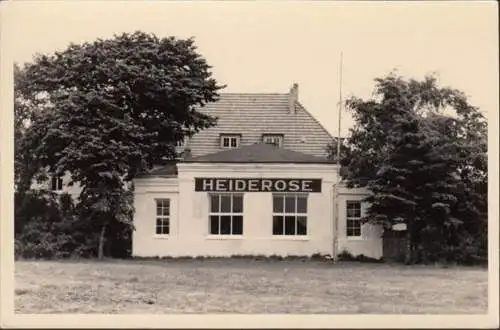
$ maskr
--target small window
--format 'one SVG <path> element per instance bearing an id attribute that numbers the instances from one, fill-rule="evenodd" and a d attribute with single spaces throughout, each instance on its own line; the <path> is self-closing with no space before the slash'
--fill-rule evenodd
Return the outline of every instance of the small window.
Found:
<path id="1" fill-rule="evenodd" d="M 63 186 L 63 180 L 61 177 L 53 176 L 51 180 L 51 190 L 54 191 L 61 191 Z"/>
<path id="2" fill-rule="evenodd" d="M 357 201 L 347 201 L 346 208 L 346 235 L 349 237 L 361 237 L 361 202 Z"/>
<path id="3" fill-rule="evenodd" d="M 240 141 L 240 136 L 238 135 L 221 135 L 221 147 L 226 149 L 235 148 L 239 147 Z"/>
<path id="4" fill-rule="evenodd" d="M 263 143 L 270 144 L 274 145 L 278 147 L 282 147 L 283 143 L 283 135 L 275 134 L 264 134 L 262 138 Z"/>
<path id="5" fill-rule="evenodd" d="M 243 194 L 210 194 L 210 201 L 209 224 L 209 231 L 211 235 L 243 235 Z"/>
<path id="6" fill-rule="evenodd" d="M 273 194 L 273 235 L 277 235 L 300 236 L 307 235 L 307 195 L 301 194 Z"/>
<path id="7" fill-rule="evenodd" d="M 156 199 L 156 229 L 155 233 L 158 235 L 169 235 L 170 231 L 170 199 Z"/>
<path id="8" fill-rule="evenodd" d="M 176 142 L 176 147 L 183 147 L 184 145 L 184 141 L 182 140 L 180 140 Z"/>

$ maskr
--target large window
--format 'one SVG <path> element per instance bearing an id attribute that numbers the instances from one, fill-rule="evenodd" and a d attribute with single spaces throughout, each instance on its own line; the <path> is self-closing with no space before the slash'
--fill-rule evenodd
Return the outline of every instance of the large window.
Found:
<path id="1" fill-rule="evenodd" d="M 240 135 L 232 135 L 224 134 L 226 135 L 221 135 L 220 140 L 222 149 L 223 148 L 229 149 L 231 148 L 235 148 L 239 147 L 240 141 Z"/>
<path id="2" fill-rule="evenodd" d="M 277 134 L 264 134 L 262 137 L 263 142 L 267 144 L 272 144 L 279 147 L 282 147 L 283 143 L 283 135 Z"/>
<path id="3" fill-rule="evenodd" d="M 170 235 L 170 199 L 156 199 L 156 235 Z"/>
<path id="4" fill-rule="evenodd" d="M 361 202 L 357 201 L 347 201 L 346 208 L 346 235 L 349 237 L 361 237 Z"/>
<path id="5" fill-rule="evenodd" d="M 303 194 L 273 194 L 273 235 L 307 235 L 307 195 Z"/>
<path id="6" fill-rule="evenodd" d="M 210 204 L 209 227 L 211 235 L 243 235 L 243 194 L 210 194 Z"/>
<path id="7" fill-rule="evenodd" d="M 51 180 L 51 190 L 54 191 L 61 191 L 63 186 L 63 181 L 61 177 L 53 176 Z"/>

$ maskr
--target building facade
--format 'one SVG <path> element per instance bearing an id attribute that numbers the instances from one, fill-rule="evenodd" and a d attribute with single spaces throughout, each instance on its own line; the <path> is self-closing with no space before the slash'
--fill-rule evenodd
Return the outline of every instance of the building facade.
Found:
<path id="1" fill-rule="evenodd" d="M 367 206 L 362 201 L 368 193 L 361 189 L 346 189 L 339 180 L 339 167 L 328 160 L 326 146 L 334 140 L 326 130 L 298 101 L 298 86 L 294 85 L 287 94 L 222 94 L 220 100 L 199 110 L 218 118 L 217 125 L 202 131 L 178 146 L 184 157 L 174 164 L 156 168 L 134 180 L 135 192 L 135 211 L 132 255 L 142 257 L 229 256 L 246 255 L 311 256 L 316 254 L 334 256 L 345 250 L 352 254 L 378 258 L 382 256 L 382 231 L 380 227 L 360 223 Z"/>

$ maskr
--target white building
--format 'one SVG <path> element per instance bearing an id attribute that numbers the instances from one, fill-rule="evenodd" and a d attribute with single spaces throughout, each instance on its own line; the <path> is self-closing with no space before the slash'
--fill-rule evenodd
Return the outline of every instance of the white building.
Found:
<path id="1" fill-rule="evenodd" d="M 339 167 L 326 159 L 326 147 L 334 138 L 312 117 L 298 101 L 298 88 L 295 84 L 288 94 L 222 94 L 219 101 L 209 104 L 199 111 L 218 117 L 218 125 L 202 131 L 184 144 L 186 156 L 177 163 L 155 169 L 135 180 L 135 211 L 132 255 L 137 256 L 220 256 L 251 255 L 310 256 L 316 254 L 335 256 L 345 250 L 352 254 L 378 258 L 382 256 L 382 231 L 380 227 L 359 223 L 367 207 L 361 201 L 368 193 L 361 189 L 346 189 L 339 181 Z"/>

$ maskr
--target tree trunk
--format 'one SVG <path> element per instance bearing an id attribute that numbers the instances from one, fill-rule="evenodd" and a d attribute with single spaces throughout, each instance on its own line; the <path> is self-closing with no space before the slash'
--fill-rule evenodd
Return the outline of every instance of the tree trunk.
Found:
<path id="1" fill-rule="evenodd" d="M 406 245 L 407 243 L 406 249 L 405 264 L 411 264 L 415 262 L 415 252 L 414 254 L 415 246 L 415 239 L 414 237 L 415 235 L 413 231 L 415 230 L 413 223 L 413 219 L 409 219 L 411 220 L 407 222 Z"/>
<path id="2" fill-rule="evenodd" d="M 99 240 L 98 253 L 98 258 L 99 260 L 103 259 L 104 255 L 104 248 L 105 234 L 107 227 L 107 222 L 105 222 L 102 227 Z"/>

